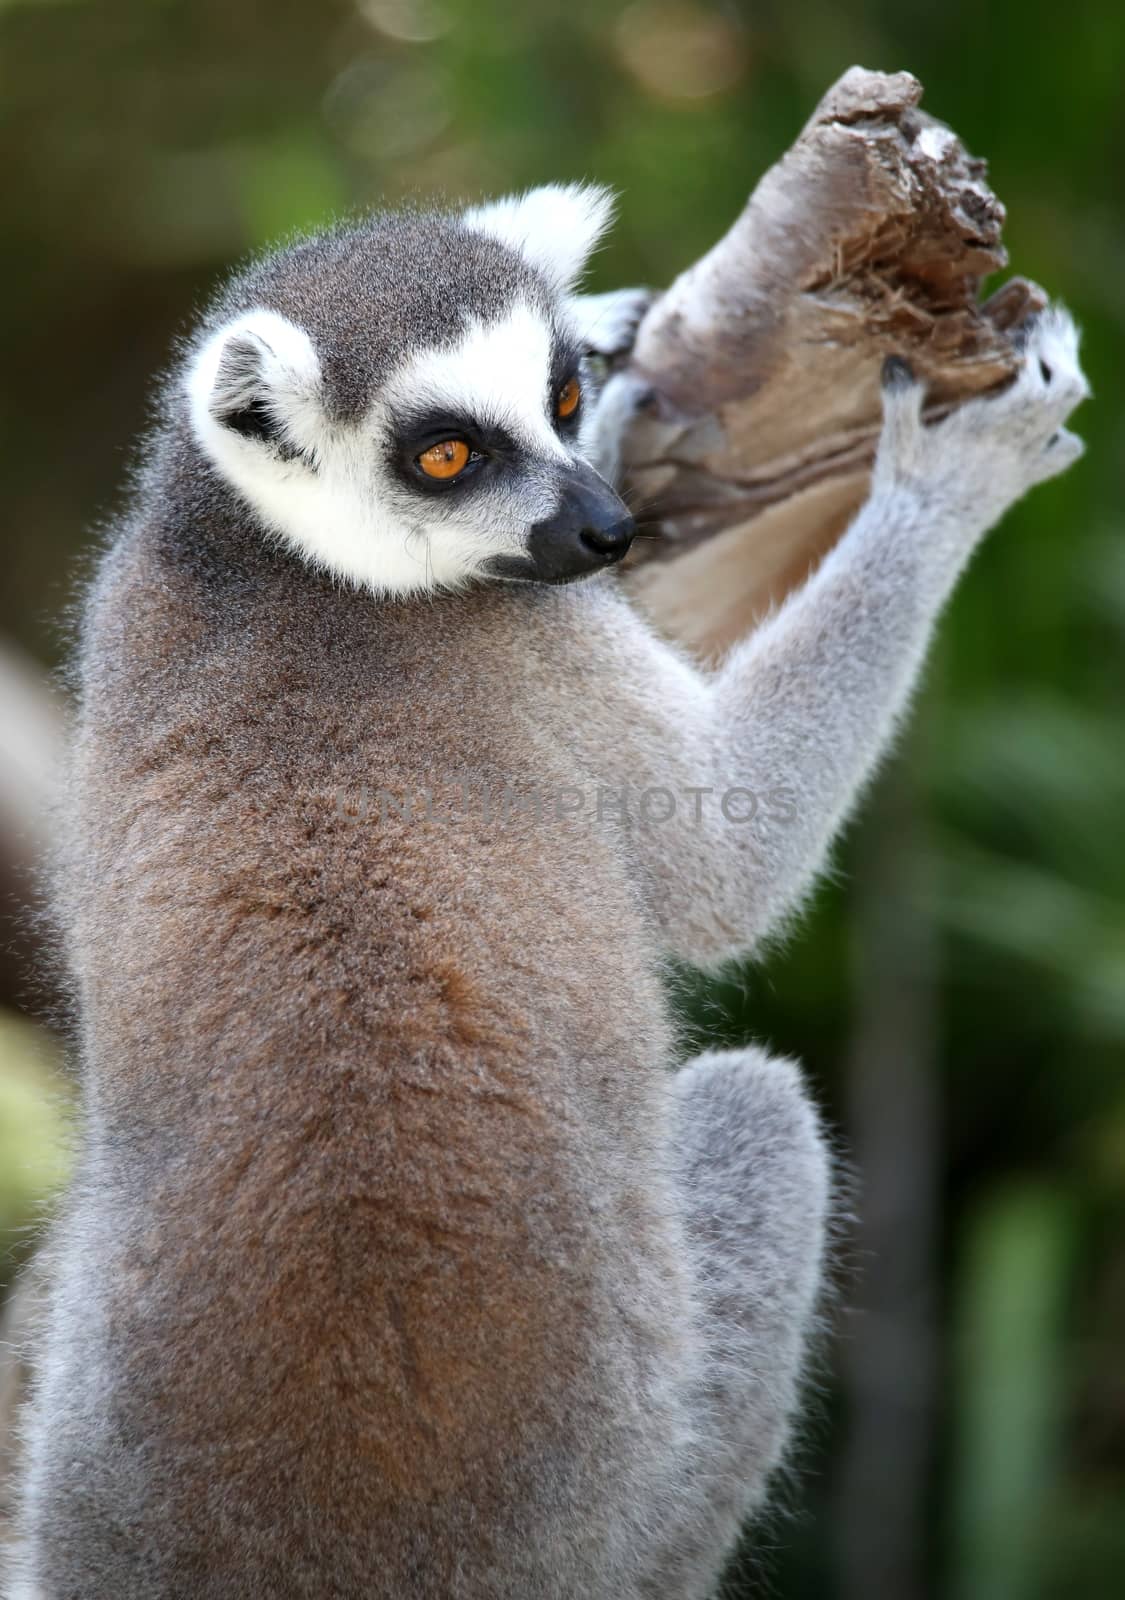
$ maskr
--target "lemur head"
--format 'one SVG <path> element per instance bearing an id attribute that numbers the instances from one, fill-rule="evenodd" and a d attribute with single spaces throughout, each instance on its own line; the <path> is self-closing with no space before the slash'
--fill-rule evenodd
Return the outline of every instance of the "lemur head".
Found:
<path id="1" fill-rule="evenodd" d="M 193 347 L 186 373 L 191 429 L 212 466 L 254 512 L 266 535 L 280 538 L 312 565 L 384 595 L 402 595 L 487 578 L 558 582 L 585 575 L 621 558 L 633 535 L 625 505 L 584 459 L 584 432 L 590 407 L 581 349 L 567 311 L 569 292 L 610 215 L 611 200 L 603 189 L 547 187 L 453 216 L 408 213 L 383 216 L 304 243 L 273 256 L 232 285 Z"/>

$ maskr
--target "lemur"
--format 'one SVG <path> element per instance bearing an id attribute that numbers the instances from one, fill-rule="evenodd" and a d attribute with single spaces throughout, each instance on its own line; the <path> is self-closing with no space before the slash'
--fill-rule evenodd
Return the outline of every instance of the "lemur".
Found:
<path id="1" fill-rule="evenodd" d="M 805 584 L 712 670 L 655 637 L 612 573 L 635 532 L 624 502 L 593 464 L 607 447 L 587 353 L 628 342 L 642 298 L 583 300 L 574 286 L 611 209 L 601 189 L 554 186 L 456 214 L 384 214 L 287 248 L 232 281 L 182 355 L 143 469 L 86 601 L 60 910 L 78 1004 L 83 1108 L 80 1161 L 47 1254 L 49 1293 L 10 1595 L 36 1600 L 702 1600 L 785 1452 L 822 1278 L 830 1186 L 828 1146 L 796 1065 L 750 1046 L 680 1063 L 662 974 L 669 956 L 708 967 L 758 949 L 798 908 L 903 713 L 937 617 L 977 543 L 1013 501 L 1081 453 L 1063 421 L 1085 392 L 1073 324 L 1057 309 L 1039 317 L 1011 387 L 924 426 L 922 385 L 892 362 L 870 499 Z M 695 794 L 671 821 L 552 796 Z M 734 789 L 791 796 L 783 808 L 703 803 Z"/>

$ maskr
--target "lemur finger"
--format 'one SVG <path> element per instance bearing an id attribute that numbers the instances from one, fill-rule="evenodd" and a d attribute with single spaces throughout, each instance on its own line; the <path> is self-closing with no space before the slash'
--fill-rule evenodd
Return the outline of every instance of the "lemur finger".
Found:
<path id="1" fill-rule="evenodd" d="M 1040 470 L 1037 474 L 1039 481 L 1045 481 L 1064 472 L 1084 455 L 1086 448 L 1085 443 L 1079 436 L 1064 428 L 1057 430 L 1047 442 L 1041 457 Z"/>
<path id="2" fill-rule="evenodd" d="M 601 294 L 574 296 L 569 303 L 569 310 L 577 333 L 588 353 L 609 359 L 626 354 L 632 347 L 639 324 L 656 297 L 656 292 L 647 288 L 631 288 Z"/>
<path id="3" fill-rule="evenodd" d="M 893 355 L 886 358 L 882 370 L 883 425 L 878 454 L 879 468 L 896 470 L 908 465 L 917 451 L 922 425 L 922 411 L 925 395 L 925 385 L 917 379 L 910 364 L 902 356 Z"/>
<path id="4" fill-rule="evenodd" d="M 1062 307 L 1051 307 L 1034 320 L 1024 343 L 1021 370 L 1016 385 L 998 398 L 1002 401 L 1010 395 L 1009 405 L 1030 399 L 1047 409 L 1060 421 L 1091 393 L 1079 361 L 1079 333 L 1071 316 Z"/>
<path id="5" fill-rule="evenodd" d="M 1052 308 L 1041 317 L 1028 347 L 1027 358 L 1029 363 L 1034 363 L 1056 406 L 1065 408 L 1066 415 L 1091 394 L 1090 387 L 1079 362 L 1079 332 L 1073 320 L 1062 308 Z"/>

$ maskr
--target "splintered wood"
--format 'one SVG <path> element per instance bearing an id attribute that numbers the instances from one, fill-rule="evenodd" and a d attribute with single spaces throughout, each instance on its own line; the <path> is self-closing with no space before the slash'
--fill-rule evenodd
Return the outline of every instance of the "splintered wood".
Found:
<path id="1" fill-rule="evenodd" d="M 917 109 L 922 87 L 910 73 L 887 75 L 852 67 L 829 91 L 789 152 L 762 178 L 731 230 L 654 304 L 641 325 L 628 368 L 649 392 L 624 441 L 624 479 L 653 537 L 637 541 L 624 579 L 637 602 L 665 632 L 707 657 L 721 653 L 799 582 L 841 533 L 865 496 L 880 420 L 880 370 L 886 354 L 903 355 L 929 386 L 928 411 L 935 416 L 1010 379 L 1016 367 L 1021 324 L 1045 302 L 1037 286 L 1016 278 L 980 304 L 980 282 L 1008 262 L 1000 237 L 1005 211 L 987 185 L 984 163 L 970 157 L 953 131 Z"/>

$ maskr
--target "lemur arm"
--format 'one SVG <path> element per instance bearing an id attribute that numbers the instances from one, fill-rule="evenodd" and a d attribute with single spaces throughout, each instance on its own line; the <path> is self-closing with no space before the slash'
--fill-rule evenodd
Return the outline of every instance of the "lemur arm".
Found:
<path id="1" fill-rule="evenodd" d="M 908 702 L 936 620 L 980 538 L 1031 485 L 1066 469 L 1083 447 L 1061 424 L 1088 391 L 1077 360 L 1077 334 L 1065 314 L 1053 311 L 1035 324 L 1016 383 L 995 398 L 976 400 L 933 427 L 922 423 L 923 390 L 901 363 L 890 363 L 884 386 L 884 425 L 870 498 L 818 570 L 707 679 L 655 640 L 641 671 L 615 771 L 642 809 L 628 834 L 670 949 L 704 965 L 753 948 L 796 910 L 824 864 L 831 843 L 876 767 Z M 678 800 L 676 817 L 645 824 L 640 791 L 645 785 L 669 788 Z"/>

